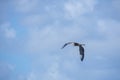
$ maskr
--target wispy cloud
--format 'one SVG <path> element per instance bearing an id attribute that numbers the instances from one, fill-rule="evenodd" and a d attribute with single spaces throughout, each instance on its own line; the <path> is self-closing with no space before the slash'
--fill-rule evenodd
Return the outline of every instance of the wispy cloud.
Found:
<path id="1" fill-rule="evenodd" d="M 43 66 L 45 67 L 41 69 L 44 69 L 45 68 L 46 69 L 42 71 L 40 68 L 44 65 L 46 64 L 43 63 L 43 65 L 40 65 L 38 62 L 37 65 L 41 67 L 36 68 L 38 69 L 34 68 L 34 69 L 31 73 L 27 74 L 29 75 L 24 77 L 27 77 L 27 80 L 35 80 L 33 79 L 40 80 L 38 79 L 45 80 L 47 79 L 52 80 L 62 80 L 60 79 L 65 80 L 71 80 L 67 75 L 63 75 L 65 74 L 61 72 L 61 69 L 60 64 L 61 66 L 60 62 L 60 58 L 57 58 L 57 55 L 54 59 L 52 55 L 51 58 L 49 55 L 49 61 L 48 59 L 49 65 L 47 63 L 46 66 Z M 52 63 L 49 62 L 53 61 L 52 62 Z M 37 66 L 33 66 L 35 67 Z M 44 63 L 44 60 L 43 61 Z"/>
<path id="2" fill-rule="evenodd" d="M 14 3 L 16 10 L 16 11 L 26 13 L 34 11 L 37 7 L 38 5 L 38 0 L 15 0 Z"/>
<path id="3" fill-rule="evenodd" d="M 0 62 L 0 79 L 3 80 L 10 80 L 11 76 L 12 71 L 13 73 L 14 67 L 14 66 L 8 63 L 2 62 Z"/>
<path id="4" fill-rule="evenodd" d="M 21 22 L 21 24 L 22 24 L 26 27 L 30 28 L 43 27 L 41 25 L 45 23 L 46 22 L 46 18 L 43 14 L 43 16 L 39 14 L 33 14 L 35 15 L 31 15 L 24 18 Z"/>
<path id="5" fill-rule="evenodd" d="M 86 35 L 85 32 L 85 31 L 78 27 L 70 27 L 62 28 L 62 29 L 58 27 L 56 27 L 53 25 L 54 26 L 49 26 L 42 29 L 36 28 L 38 29 L 32 29 L 30 30 L 28 40 L 26 45 L 28 49 L 29 50 L 34 52 L 34 51 L 36 52 L 37 50 L 37 52 L 45 50 L 46 51 L 47 49 L 47 51 L 51 50 L 55 50 L 56 48 L 60 48 L 60 47 L 62 43 L 67 41 L 74 40 L 81 37 L 81 38 Z M 59 47 L 56 45 L 60 45 Z"/>
<path id="6" fill-rule="evenodd" d="M 99 20 L 98 23 L 98 29 L 102 35 L 103 34 L 106 38 L 108 37 L 111 38 L 119 38 L 118 35 L 119 37 L 118 33 L 119 34 L 120 27 L 119 29 L 120 24 L 119 21 L 113 20 L 109 20 L 111 19 L 107 20 Z M 107 36 L 105 36 L 105 35 L 106 35 Z"/>
<path id="7" fill-rule="evenodd" d="M 65 3 L 64 8 L 65 8 L 66 16 L 74 18 L 74 17 L 78 17 L 87 13 L 89 13 L 93 11 L 96 4 L 96 0 L 85 0 L 87 1 L 79 0 L 69 0 L 69 1 Z"/>
<path id="8" fill-rule="evenodd" d="M 2 24 L 1 25 L 0 29 L 2 30 L 0 30 L 4 37 L 8 39 L 12 39 L 16 37 L 16 33 L 15 29 L 11 27 L 10 23 L 7 22 Z"/>

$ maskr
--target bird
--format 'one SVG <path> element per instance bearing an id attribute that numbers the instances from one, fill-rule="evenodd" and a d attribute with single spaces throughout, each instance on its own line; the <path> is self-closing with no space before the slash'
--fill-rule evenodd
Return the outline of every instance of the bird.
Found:
<path id="1" fill-rule="evenodd" d="M 73 44 L 73 46 L 78 46 L 79 48 L 79 52 L 81 56 L 81 61 L 83 61 L 84 57 L 84 48 L 82 47 L 86 44 L 82 44 L 75 42 L 68 42 L 64 44 L 61 49 L 62 49 L 68 45 L 71 44 Z"/>

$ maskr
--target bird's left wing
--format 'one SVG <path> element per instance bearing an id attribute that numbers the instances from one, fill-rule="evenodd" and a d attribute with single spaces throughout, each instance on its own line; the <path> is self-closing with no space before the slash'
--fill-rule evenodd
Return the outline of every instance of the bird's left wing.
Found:
<path id="1" fill-rule="evenodd" d="M 65 43 L 61 49 L 62 49 L 69 44 L 74 43 L 72 42 L 67 42 L 69 43 Z"/>

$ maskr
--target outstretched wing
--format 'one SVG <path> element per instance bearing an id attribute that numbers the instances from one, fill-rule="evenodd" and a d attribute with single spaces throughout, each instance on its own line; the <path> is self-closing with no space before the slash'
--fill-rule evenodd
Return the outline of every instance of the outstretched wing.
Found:
<path id="1" fill-rule="evenodd" d="M 84 57 L 84 48 L 81 46 L 79 46 L 79 50 L 81 57 L 81 61 L 83 61 Z"/>
<path id="2" fill-rule="evenodd" d="M 69 43 L 65 43 L 61 49 L 62 49 L 69 44 L 72 44 L 74 42 L 67 42 Z"/>

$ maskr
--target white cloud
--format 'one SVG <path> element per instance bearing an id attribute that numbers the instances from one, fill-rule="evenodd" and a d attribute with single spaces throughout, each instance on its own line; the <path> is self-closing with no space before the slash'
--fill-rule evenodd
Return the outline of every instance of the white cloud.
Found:
<path id="1" fill-rule="evenodd" d="M 27 80 L 72 80 L 68 78 L 69 77 L 61 73 L 63 72 L 59 71 L 61 70 L 60 60 L 59 56 L 51 57 L 49 55 L 50 60 L 49 60 L 47 64 L 46 62 L 47 66 L 43 66 L 45 67 L 45 68 L 44 72 L 38 71 L 42 68 L 40 67 L 44 65 L 42 65 L 38 62 L 39 63 L 35 63 L 40 66 L 39 69 L 36 69 L 34 65 L 33 69 L 34 68 L 32 72 L 28 74 L 29 75 L 25 77 L 27 77 Z M 42 60 L 43 62 L 45 61 L 43 60 Z M 39 60 L 40 62 L 40 57 Z M 43 64 L 45 65 L 45 63 Z M 43 67 L 42 69 L 44 69 Z"/>
<path id="2" fill-rule="evenodd" d="M 69 1 L 65 3 L 64 7 L 66 15 L 66 16 L 74 18 L 74 17 L 78 17 L 89 12 L 92 12 L 94 9 L 96 2 L 96 0 L 69 0 Z"/>
<path id="3" fill-rule="evenodd" d="M 43 80 L 49 79 L 54 80 L 58 80 L 59 78 L 59 72 L 58 67 L 59 69 L 59 65 L 56 61 L 56 63 L 52 63 L 51 67 L 50 65 L 48 69 L 48 70 L 44 75 Z"/>
<path id="4" fill-rule="evenodd" d="M 48 70 L 45 74 L 43 78 L 43 80 L 49 80 L 47 79 L 52 80 L 72 80 L 70 78 L 60 72 L 60 64 L 57 62 L 53 63 L 52 64 L 48 69 Z"/>
<path id="5" fill-rule="evenodd" d="M 20 12 L 24 12 L 27 13 L 25 12 L 30 12 L 36 9 L 38 5 L 38 0 L 15 0 L 14 2 L 16 10 Z"/>
<path id="6" fill-rule="evenodd" d="M 55 50 L 56 48 L 60 48 L 61 45 L 62 47 L 61 43 L 63 44 L 64 42 L 74 40 L 78 38 L 81 38 L 86 35 L 85 31 L 78 27 L 71 27 L 73 26 L 69 27 L 62 28 L 58 27 L 54 27 L 54 24 L 53 26 L 49 26 L 42 29 L 36 28 L 38 29 L 33 29 L 33 28 L 29 31 L 29 35 L 27 41 L 28 39 L 26 46 L 29 51 L 30 49 L 30 52 L 35 52 L 33 51 L 38 52 L 44 51 L 48 50 L 47 51 L 51 50 Z M 57 46 L 58 44 L 59 46 L 59 47 Z"/>
<path id="7" fill-rule="evenodd" d="M 42 25 L 45 21 L 45 16 L 39 15 L 41 14 L 37 14 L 35 15 L 31 15 L 24 18 L 21 23 L 25 26 L 26 26 L 30 28 L 31 27 L 36 28 L 37 27 L 41 27 L 41 23 Z"/>
<path id="8" fill-rule="evenodd" d="M 16 33 L 15 29 L 11 27 L 10 23 L 4 23 L 3 25 L 2 23 L 0 29 L 1 27 L 1 31 L 4 37 L 8 39 L 12 39 L 16 37 Z"/>
<path id="9" fill-rule="evenodd" d="M 105 79 L 110 80 L 111 77 L 111 80 L 113 79 L 120 78 L 118 77 L 114 74 L 118 74 L 118 71 L 114 69 L 87 69 L 85 70 L 81 70 L 83 76 L 81 76 L 82 79 L 89 80 L 89 79 L 96 80 L 100 79 L 101 80 L 107 80 Z"/>
<path id="10" fill-rule="evenodd" d="M 119 38 L 120 31 L 119 33 L 120 28 L 119 25 L 120 27 L 120 22 L 115 20 L 99 20 L 98 23 L 98 30 L 100 33 L 101 34 L 105 35 L 107 39 L 108 38 L 112 38 L 110 39 L 116 38 L 120 39 Z"/>
<path id="11" fill-rule="evenodd" d="M 30 73 L 28 77 L 27 76 L 27 80 L 38 80 L 35 78 L 37 78 L 35 74 L 34 73 Z M 39 80 L 40 80 L 40 79 L 39 78 Z"/>
<path id="12" fill-rule="evenodd" d="M 10 76 L 13 70 L 14 70 L 14 66 L 10 64 L 2 62 L 0 62 L 0 79 L 3 80 L 9 80 L 10 78 Z"/>
<path id="13" fill-rule="evenodd" d="M 119 11 L 120 7 L 119 3 L 120 5 L 120 0 L 115 0 L 111 2 L 113 3 L 112 4 L 115 9 L 115 10 Z"/>
<path id="14" fill-rule="evenodd" d="M 94 11 L 94 9 L 98 2 L 97 0 L 83 0 L 83 1 L 87 7 L 88 7 L 90 11 Z"/>
<path id="15" fill-rule="evenodd" d="M 25 77 L 26 76 L 20 75 L 19 74 L 16 80 L 26 80 Z"/>
<path id="16" fill-rule="evenodd" d="M 106 60 L 110 60 L 108 59 L 112 56 L 115 56 L 111 58 L 113 58 L 119 56 L 119 53 L 118 52 L 120 48 L 119 45 L 120 47 L 119 39 L 120 41 L 119 33 L 120 35 L 120 26 L 119 28 L 120 24 L 119 21 L 107 19 L 106 20 L 100 19 L 102 20 L 98 20 L 96 27 L 96 34 L 98 34 L 98 37 L 95 37 L 99 39 L 88 39 L 86 45 L 87 43 L 86 48 L 86 50 L 89 56 L 93 57 L 94 59 L 103 60 L 101 61 Z M 100 37 L 102 38 L 99 38 Z"/>
<path id="17" fill-rule="evenodd" d="M 72 17 L 77 16 L 84 13 L 84 11 L 83 4 L 77 2 L 75 3 L 70 2 L 65 4 L 65 9 L 67 14 L 65 15 L 68 15 Z"/>

